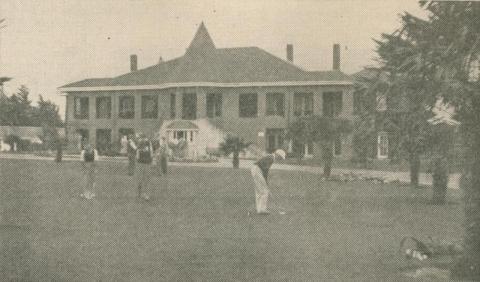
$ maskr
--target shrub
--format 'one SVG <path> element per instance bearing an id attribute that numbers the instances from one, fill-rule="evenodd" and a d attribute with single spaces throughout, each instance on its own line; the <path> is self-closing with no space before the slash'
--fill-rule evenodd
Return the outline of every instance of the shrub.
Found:
<path id="1" fill-rule="evenodd" d="M 17 148 L 18 150 L 18 145 L 20 143 L 21 139 L 19 136 L 15 135 L 7 135 L 4 141 L 6 143 L 10 145 L 12 152 L 14 149 L 14 143 L 16 143 L 17 144 Z"/>
<path id="2" fill-rule="evenodd" d="M 218 162 L 218 158 L 214 156 L 204 155 L 205 156 L 201 156 L 195 159 L 193 158 L 188 158 L 171 156 L 169 157 L 169 161 L 174 162 L 193 163 L 211 163 Z"/>
<path id="3" fill-rule="evenodd" d="M 218 158 L 222 156 L 222 151 L 218 148 L 207 147 L 206 150 L 206 154 L 209 156 L 213 156 Z"/>
<path id="4" fill-rule="evenodd" d="M 245 151 L 251 144 L 251 142 L 245 142 L 244 139 L 239 137 L 235 136 L 228 135 L 228 136 L 224 138 L 224 142 L 221 143 L 219 147 L 222 152 L 227 156 L 231 154 L 233 154 L 233 160 L 232 160 L 234 169 L 235 168 L 239 168 L 239 155 L 241 152 L 245 152 Z"/>

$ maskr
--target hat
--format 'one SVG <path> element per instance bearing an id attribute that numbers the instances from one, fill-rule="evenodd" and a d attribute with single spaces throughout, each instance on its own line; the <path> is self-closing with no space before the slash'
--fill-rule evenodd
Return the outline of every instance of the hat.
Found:
<path id="1" fill-rule="evenodd" d="M 281 149 L 277 149 L 274 153 L 278 156 L 283 160 L 286 158 L 286 153 L 285 151 Z"/>

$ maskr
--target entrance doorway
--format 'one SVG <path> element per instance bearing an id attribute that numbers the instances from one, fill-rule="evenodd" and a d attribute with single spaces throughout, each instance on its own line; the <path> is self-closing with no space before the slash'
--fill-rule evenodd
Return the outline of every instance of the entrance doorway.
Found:
<path id="1" fill-rule="evenodd" d="M 283 149 L 284 147 L 285 135 L 285 129 L 281 128 L 267 128 L 265 133 L 266 141 L 266 150 L 269 154 L 273 152 L 277 149 Z"/>
<path id="2" fill-rule="evenodd" d="M 111 129 L 97 129 L 96 132 L 96 148 L 100 154 L 104 153 L 110 150 L 111 148 Z"/>
<path id="3" fill-rule="evenodd" d="M 126 136 L 132 135 L 133 137 L 135 132 L 133 128 L 120 128 L 119 131 L 119 138 L 120 140 Z"/>
<path id="4" fill-rule="evenodd" d="M 388 157 L 389 145 L 388 134 L 385 132 L 380 132 L 378 133 L 377 142 L 377 158 L 380 159 L 387 159 Z"/>
<path id="5" fill-rule="evenodd" d="M 78 139 L 77 148 L 77 149 L 82 150 L 83 150 L 84 146 L 89 142 L 89 130 L 87 129 L 77 129 L 76 131 L 76 135 Z"/>

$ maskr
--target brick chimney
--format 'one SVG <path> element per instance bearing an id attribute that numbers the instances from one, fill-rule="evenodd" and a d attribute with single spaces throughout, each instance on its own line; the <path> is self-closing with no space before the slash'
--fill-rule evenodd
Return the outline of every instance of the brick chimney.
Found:
<path id="1" fill-rule="evenodd" d="M 292 63 L 293 63 L 294 58 L 293 57 L 293 45 L 291 44 L 287 44 L 286 49 L 286 56 L 288 61 Z"/>
<path id="2" fill-rule="evenodd" d="M 333 70 L 340 70 L 340 44 L 334 44 L 333 47 Z"/>
<path id="3" fill-rule="evenodd" d="M 137 69 L 137 55 L 134 54 L 130 56 L 130 70 L 131 72 L 136 71 L 137 71 L 138 67 Z"/>

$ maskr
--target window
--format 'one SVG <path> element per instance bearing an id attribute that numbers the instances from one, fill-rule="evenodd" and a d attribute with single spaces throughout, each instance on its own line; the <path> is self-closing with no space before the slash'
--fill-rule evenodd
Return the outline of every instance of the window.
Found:
<path id="1" fill-rule="evenodd" d="M 78 139 L 78 149 L 83 150 L 85 145 L 88 143 L 89 143 L 89 130 L 87 129 L 77 129 L 76 132 Z"/>
<path id="2" fill-rule="evenodd" d="M 119 117 L 123 119 L 133 119 L 135 115 L 135 98 L 132 96 L 124 96 L 119 98 Z"/>
<path id="3" fill-rule="evenodd" d="M 125 136 L 129 136 L 132 135 L 133 137 L 135 132 L 133 128 L 120 128 L 119 131 L 119 137 L 120 139 Z"/>
<path id="4" fill-rule="evenodd" d="M 313 97 L 313 93 L 295 93 L 294 96 L 294 115 L 297 116 L 309 116 L 313 115 L 313 103 L 314 105 Z"/>
<path id="5" fill-rule="evenodd" d="M 294 140 L 291 145 L 292 147 L 292 152 L 298 157 L 305 158 L 309 158 L 313 157 L 314 151 L 314 142 L 312 141 L 305 142 L 305 143 Z"/>
<path id="6" fill-rule="evenodd" d="M 387 110 L 387 99 L 386 94 L 382 93 L 377 93 L 376 98 L 376 110 L 379 112 L 383 112 Z"/>
<path id="7" fill-rule="evenodd" d="M 171 95 L 170 93 L 170 117 L 171 119 L 175 119 L 176 117 L 176 94 L 172 93 Z"/>
<path id="8" fill-rule="evenodd" d="M 89 98 L 87 97 L 74 97 L 74 118 L 77 119 L 89 119 Z"/>
<path id="9" fill-rule="evenodd" d="M 468 78 L 469 82 L 475 82 L 479 80 L 480 78 L 480 59 L 478 56 L 477 59 L 472 61 L 470 65 L 470 68 Z"/>
<path id="10" fill-rule="evenodd" d="M 198 135 L 198 133 L 197 131 L 189 130 L 175 130 L 170 132 L 170 136 L 171 136 L 173 142 L 176 143 L 182 140 L 184 140 L 190 143 L 192 143 L 194 142 L 196 138 L 194 137 Z"/>
<path id="11" fill-rule="evenodd" d="M 356 115 L 360 115 L 365 109 L 364 110 L 363 100 L 363 96 L 365 96 L 365 91 L 356 91 L 353 96 L 353 113 Z"/>
<path id="12" fill-rule="evenodd" d="M 188 120 L 192 120 L 196 119 L 197 111 L 197 98 L 196 93 L 184 93 L 182 99 L 182 119 Z"/>
<path id="13" fill-rule="evenodd" d="M 96 147 L 98 151 L 98 152 L 102 154 L 111 150 L 111 144 L 112 146 L 111 139 L 111 129 L 97 129 L 96 132 Z"/>
<path id="14" fill-rule="evenodd" d="M 211 94 L 207 94 L 206 100 L 207 104 L 207 117 L 212 118 L 217 117 L 221 117 L 222 115 L 222 94 L 218 93 L 209 93 Z"/>
<path id="15" fill-rule="evenodd" d="M 285 136 L 285 129 L 281 128 L 267 128 L 265 132 L 266 144 L 266 151 L 270 153 L 274 152 L 277 149 L 282 149 L 284 148 Z"/>
<path id="16" fill-rule="evenodd" d="M 381 132 L 378 134 L 377 145 L 377 158 L 381 159 L 385 159 L 388 158 L 388 144 L 389 146 L 388 138 L 388 134 L 385 132 Z"/>
<path id="17" fill-rule="evenodd" d="M 284 116 L 285 100 L 285 95 L 282 93 L 267 93 L 266 98 L 266 115 L 269 116 Z"/>
<path id="18" fill-rule="evenodd" d="M 335 140 L 334 147 L 334 153 L 337 157 L 338 156 L 342 154 L 342 140 L 341 136 L 337 136 Z"/>
<path id="19" fill-rule="evenodd" d="M 327 117 L 336 117 L 341 113 L 343 105 L 341 104 L 343 103 L 342 98 L 342 92 L 326 92 L 324 93 L 323 94 L 323 115 Z"/>
<path id="20" fill-rule="evenodd" d="M 311 141 L 305 144 L 305 154 L 309 156 L 312 156 L 314 153 L 314 145 L 312 141 Z"/>
<path id="21" fill-rule="evenodd" d="M 258 98 L 256 93 L 250 93 L 248 94 L 240 94 L 239 97 L 239 117 L 257 117 L 258 107 L 257 102 Z"/>
<path id="22" fill-rule="evenodd" d="M 96 118 L 99 119 L 110 119 L 111 117 L 111 97 L 97 97 L 96 100 Z"/>
<path id="23" fill-rule="evenodd" d="M 149 95 L 144 95 L 146 96 L 142 96 L 142 118 L 145 119 L 156 119 L 158 116 L 158 98 L 157 96 Z"/>

